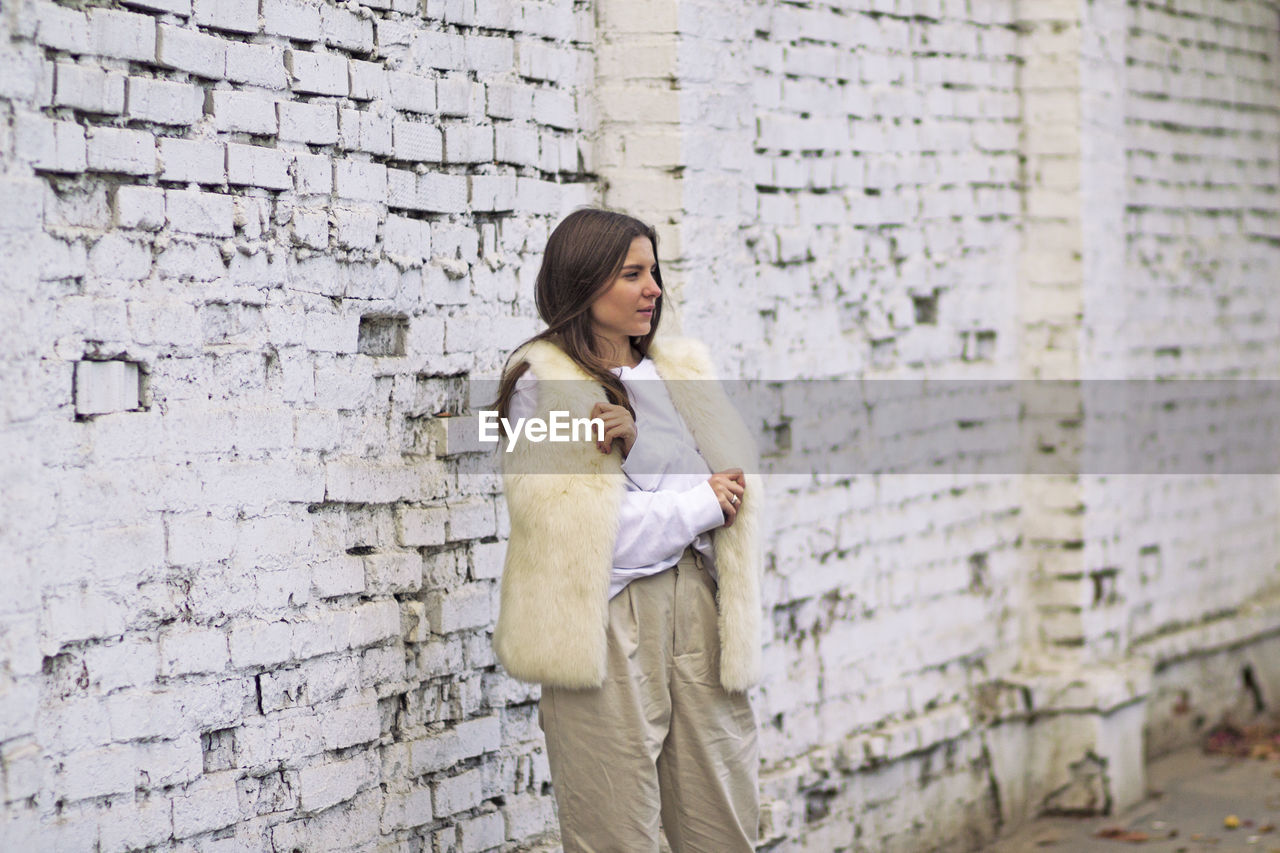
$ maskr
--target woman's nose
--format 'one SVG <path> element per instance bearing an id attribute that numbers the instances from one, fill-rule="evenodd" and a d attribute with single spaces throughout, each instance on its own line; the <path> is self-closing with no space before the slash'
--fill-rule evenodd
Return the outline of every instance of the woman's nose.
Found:
<path id="1" fill-rule="evenodd" d="M 644 291 L 646 295 L 650 295 L 656 298 L 656 297 L 661 295 L 661 288 L 655 279 L 651 275 L 649 277 Z"/>

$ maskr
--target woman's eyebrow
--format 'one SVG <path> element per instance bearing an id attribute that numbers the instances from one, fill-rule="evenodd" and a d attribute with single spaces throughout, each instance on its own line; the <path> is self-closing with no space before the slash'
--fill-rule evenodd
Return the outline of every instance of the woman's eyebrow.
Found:
<path id="1" fill-rule="evenodd" d="M 644 269 L 646 265 L 638 263 L 634 263 L 632 264 L 628 264 L 623 266 L 622 270 L 639 269 Z M 656 264 L 651 264 L 650 267 L 656 267 Z"/>

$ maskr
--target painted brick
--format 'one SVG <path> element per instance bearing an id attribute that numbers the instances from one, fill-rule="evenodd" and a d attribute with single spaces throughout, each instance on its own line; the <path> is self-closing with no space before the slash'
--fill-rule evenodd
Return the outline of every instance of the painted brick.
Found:
<path id="1" fill-rule="evenodd" d="M 167 190 L 166 195 L 166 209 L 168 222 L 175 230 L 197 235 L 221 237 L 232 236 L 234 229 L 234 202 L 230 196 L 192 190 Z"/>
<path id="2" fill-rule="evenodd" d="M 165 225 L 165 208 L 164 191 L 158 188 L 129 186 L 116 187 L 113 198 L 114 221 L 117 226 L 125 229 L 158 230 Z"/>
<path id="3" fill-rule="evenodd" d="M 269 34 L 305 42 L 315 42 L 321 39 L 321 24 L 320 11 L 316 6 L 294 0 L 263 0 L 262 9 L 263 31 Z"/>
<path id="4" fill-rule="evenodd" d="M 209 93 L 209 106 L 214 119 L 214 127 L 220 131 L 238 131 L 262 135 L 275 135 L 278 130 L 277 107 L 276 100 L 253 93 L 222 89 L 216 89 Z"/>
<path id="5" fill-rule="evenodd" d="M 211 141 L 163 138 L 159 140 L 160 176 L 162 180 L 211 184 L 221 184 L 226 181 L 225 160 L 225 145 Z"/>
<path id="6" fill-rule="evenodd" d="M 197 76 L 212 79 L 220 79 L 225 76 L 227 61 L 227 46 L 220 38 L 192 30 L 162 23 L 157 28 L 156 58 L 159 65 L 191 73 Z"/>
<path id="7" fill-rule="evenodd" d="M 440 130 L 433 125 L 408 119 L 402 116 L 396 116 L 392 122 L 392 140 L 395 159 L 422 162 L 440 162 L 443 155 L 443 136 Z"/>
<path id="8" fill-rule="evenodd" d="M 353 200 L 383 202 L 386 196 L 386 167 L 379 164 L 345 159 L 334 161 L 334 191 L 338 197 Z"/>
<path id="9" fill-rule="evenodd" d="M 293 91 L 308 94 L 333 95 L 346 96 L 349 91 L 349 77 L 346 59 L 338 55 L 294 50 L 286 50 L 284 54 L 285 65 L 288 70 Z"/>
<path id="10" fill-rule="evenodd" d="M 467 205 L 468 185 L 466 176 L 434 173 L 419 175 L 417 185 L 417 199 L 420 209 L 448 213 L 464 213 Z"/>
<path id="11" fill-rule="evenodd" d="M 35 6 L 36 18 L 36 40 L 41 45 L 75 54 L 86 54 L 92 52 L 89 26 L 87 16 L 83 11 L 76 10 L 51 2 L 42 2 Z"/>
<path id="12" fill-rule="evenodd" d="M 380 63 L 352 59 L 349 66 L 350 97 L 355 100 L 386 100 L 390 98 L 390 76 L 400 72 L 387 72 Z M 434 90 L 432 86 L 432 95 L 434 98 Z"/>
<path id="13" fill-rule="evenodd" d="M 372 50 L 374 42 L 372 21 L 342 8 L 322 4 L 320 11 L 322 39 L 326 45 L 358 53 L 367 53 Z"/>
<path id="14" fill-rule="evenodd" d="M 277 106 L 279 130 L 279 135 L 282 140 L 292 140 L 321 145 L 338 143 L 338 131 L 337 108 L 331 103 L 280 102 Z"/>
<path id="15" fill-rule="evenodd" d="M 88 21 L 93 52 L 103 56 L 149 63 L 156 60 L 156 31 L 154 19 L 147 15 L 97 8 L 88 10 Z"/>
<path id="16" fill-rule="evenodd" d="M 276 45 L 248 44 L 237 42 L 227 42 L 227 65 L 226 76 L 229 80 L 277 90 L 287 88 L 288 78 L 284 61 L 284 51 Z"/>
<path id="17" fill-rule="evenodd" d="M 193 0 L 194 21 L 201 26 L 229 32 L 250 34 L 258 32 L 259 26 L 257 0 Z"/>
<path id="18" fill-rule="evenodd" d="M 128 82 L 126 112 L 130 118 L 170 125 L 188 125 L 196 123 L 203 115 L 204 96 L 202 90 L 195 85 L 148 78 L 131 77 Z"/>
<path id="19" fill-rule="evenodd" d="M 157 168 L 156 145 L 154 137 L 147 132 L 105 127 L 94 127 L 87 134 L 87 166 L 89 170 L 139 175 L 149 175 L 155 173 Z"/>
<path id="20" fill-rule="evenodd" d="M 41 171 L 72 173 L 84 171 L 87 166 L 85 132 L 82 126 L 73 122 L 55 121 L 29 113 L 17 113 L 15 117 L 15 149 L 18 157 L 31 163 L 34 168 Z"/>
<path id="21" fill-rule="evenodd" d="M 293 179 L 289 173 L 289 169 L 292 159 L 288 153 L 265 147 L 230 143 L 227 147 L 227 179 L 229 184 L 255 186 L 279 190 L 293 188 Z"/>
<path id="22" fill-rule="evenodd" d="M 125 100 L 125 75 L 118 73 L 105 71 L 68 62 L 59 62 L 56 66 L 54 96 L 53 101 L 55 105 L 72 107 L 85 112 L 115 114 L 123 113 Z"/>
<path id="23" fill-rule="evenodd" d="M 319 194 L 330 194 L 333 189 L 333 166 L 329 158 L 321 155 L 304 154 L 300 153 L 295 155 L 295 163 L 294 167 L 295 185 L 297 192 L 304 195 Z"/>
<path id="24" fill-rule="evenodd" d="M 424 76 L 405 72 L 391 71 L 385 75 L 390 90 L 389 99 L 392 107 L 401 111 L 429 114 L 436 110 L 436 81 Z"/>

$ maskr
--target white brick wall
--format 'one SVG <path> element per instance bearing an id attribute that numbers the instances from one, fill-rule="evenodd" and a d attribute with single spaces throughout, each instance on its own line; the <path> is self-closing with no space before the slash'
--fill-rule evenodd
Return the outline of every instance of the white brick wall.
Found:
<path id="1" fill-rule="evenodd" d="M 770 378 L 1066 375 L 1264 375 L 1280 347 L 1269 289 L 1279 211 L 1268 193 L 1280 131 L 1275 4 L 1249 0 L 1216 14 L 1113 3 L 1032 13 L 1034 4 L 901 0 L 832 4 L 530 0 L 378 0 L 358 6 L 285 0 L 136 0 L 86 12 L 39 0 L 0 18 L 0 242 L 4 254 L 0 410 L 8 515 L 1 535 L 11 592 L 0 600 L 0 836 L 19 849 L 550 849 L 555 821 L 533 689 L 503 675 L 488 648 L 508 524 L 496 483 L 470 455 L 439 447 L 434 413 L 466 405 L 451 383 L 495 375 L 510 345 L 536 329 L 531 289 L 548 229 L 572 206 L 604 200 L 657 222 L 674 322 L 707 339 L 726 375 Z M 1250 638 L 1274 623 L 1264 588 L 1277 549 L 1275 480 L 1126 484 L 865 475 L 826 483 L 775 481 L 770 492 L 765 681 L 754 695 L 762 732 L 765 838 L 781 851 L 846 846 L 854 823 L 873 849 L 922 850 L 1022 817 L 1058 779 L 1018 738 L 1025 659 L 1093 667 L 1085 683 L 1106 685 L 1134 653 L 1168 663 L 1142 712 L 1163 745 L 1179 738 L 1169 696 L 1184 690 L 1208 710 L 1230 707 L 1208 653 L 1271 678 Z M 94 403 L 75 383 L 96 370 L 137 376 Z M 798 448 L 817 415 L 788 397 L 777 412 Z M 1173 69 L 1165 45 L 1194 43 Z"/>

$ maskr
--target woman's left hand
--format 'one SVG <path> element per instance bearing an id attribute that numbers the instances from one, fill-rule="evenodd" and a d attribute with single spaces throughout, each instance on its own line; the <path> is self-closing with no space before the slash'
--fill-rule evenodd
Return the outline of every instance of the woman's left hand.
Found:
<path id="1" fill-rule="evenodd" d="M 590 414 L 590 418 L 600 418 L 604 423 L 605 429 L 603 442 L 597 442 L 598 449 L 606 454 L 612 451 L 614 441 L 619 439 L 623 458 L 627 457 L 637 437 L 635 421 L 625 406 L 601 402 L 594 405 Z"/>

